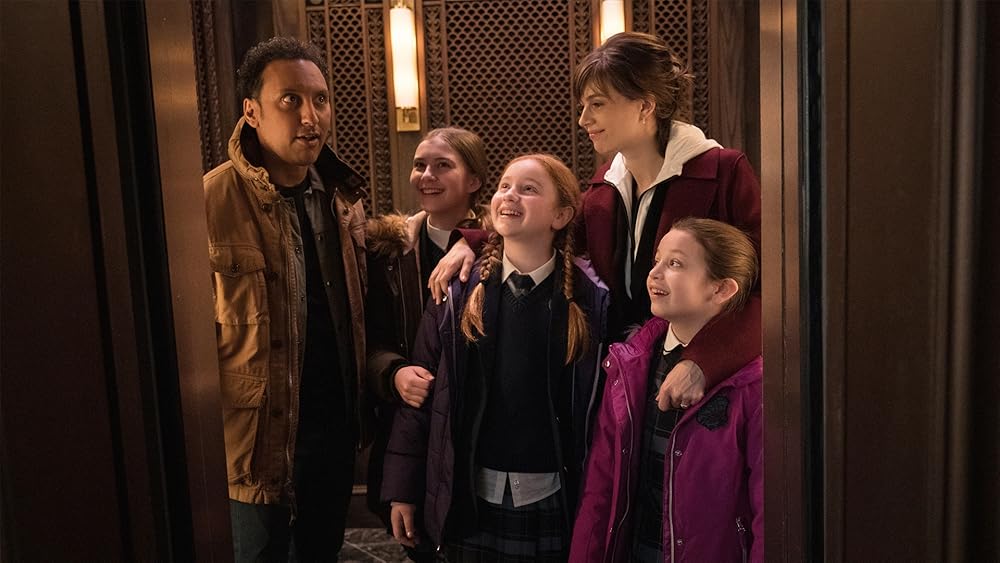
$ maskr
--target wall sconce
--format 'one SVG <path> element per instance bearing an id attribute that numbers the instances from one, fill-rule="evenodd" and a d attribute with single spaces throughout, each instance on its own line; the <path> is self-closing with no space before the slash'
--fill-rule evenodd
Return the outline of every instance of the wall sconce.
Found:
<path id="1" fill-rule="evenodd" d="M 390 31 L 393 73 L 393 82 L 397 120 L 396 125 L 397 131 L 420 131 L 419 104 L 419 85 L 417 69 L 417 59 L 414 11 L 400 0 L 390 9 Z"/>
<path id="2" fill-rule="evenodd" d="M 625 13 L 623 0 L 602 0 L 600 11 L 600 40 L 602 44 L 610 37 L 615 34 L 625 31 Z"/>

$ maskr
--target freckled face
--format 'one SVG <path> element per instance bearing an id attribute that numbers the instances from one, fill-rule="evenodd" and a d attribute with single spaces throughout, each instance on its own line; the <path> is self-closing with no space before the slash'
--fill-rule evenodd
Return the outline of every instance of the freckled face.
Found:
<path id="1" fill-rule="evenodd" d="M 550 244 L 555 232 L 566 226 L 572 217 L 572 209 L 568 207 L 560 207 L 557 188 L 543 166 L 535 160 L 525 159 L 513 163 L 508 166 L 491 201 L 491 213 L 495 230 L 506 239 L 531 241 L 536 240 L 543 242 L 547 238 Z"/>

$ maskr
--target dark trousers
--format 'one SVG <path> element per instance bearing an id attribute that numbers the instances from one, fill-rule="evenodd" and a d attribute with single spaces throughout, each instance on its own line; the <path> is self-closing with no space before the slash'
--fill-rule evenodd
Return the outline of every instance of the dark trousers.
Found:
<path id="1" fill-rule="evenodd" d="M 292 510 L 288 504 L 258 505 L 230 501 L 235 555 L 236 563 L 247 562 L 262 563 L 294 561 L 305 563 L 316 561 L 336 561 L 343 544 L 347 513 L 352 491 L 354 462 L 354 444 L 337 444 L 328 439 L 318 441 L 300 440 L 295 456 L 294 481 L 296 500 L 295 520 L 291 522 Z"/>

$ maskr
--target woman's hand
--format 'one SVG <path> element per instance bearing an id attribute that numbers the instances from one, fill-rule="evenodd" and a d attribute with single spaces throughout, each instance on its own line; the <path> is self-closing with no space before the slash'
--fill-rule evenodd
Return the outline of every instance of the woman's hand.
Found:
<path id="1" fill-rule="evenodd" d="M 419 540 L 415 527 L 414 519 L 416 511 L 416 506 L 412 504 L 397 502 L 392 502 L 390 518 L 392 527 L 393 535 L 397 542 L 406 547 L 415 547 Z"/>
<path id="2" fill-rule="evenodd" d="M 436 304 L 440 304 L 446 295 L 448 284 L 457 272 L 461 281 L 467 282 L 476 256 L 465 239 L 459 239 L 438 263 L 430 275 L 428 284 L 432 297 Z"/>
<path id="3" fill-rule="evenodd" d="M 428 396 L 435 376 L 427 370 L 419 366 L 408 365 L 398 369 L 394 375 L 394 385 L 399 395 L 405 403 L 415 408 L 419 409 Z"/>
<path id="4" fill-rule="evenodd" d="M 661 385 L 657 394 L 657 402 L 659 410 L 665 412 L 670 408 L 686 409 L 703 399 L 705 388 L 705 377 L 700 367 L 691 360 L 682 360 L 669 372 Z"/>

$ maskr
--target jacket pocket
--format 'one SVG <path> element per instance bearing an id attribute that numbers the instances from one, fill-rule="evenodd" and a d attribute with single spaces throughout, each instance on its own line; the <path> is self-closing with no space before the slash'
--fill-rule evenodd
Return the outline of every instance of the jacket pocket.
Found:
<path id="1" fill-rule="evenodd" d="M 243 483 L 250 476 L 259 427 L 261 412 L 264 408 L 266 391 L 266 379 L 224 372 L 221 377 L 221 398 L 224 423 L 224 435 L 227 463 L 227 475 L 229 483 Z"/>
<path id="2" fill-rule="evenodd" d="M 251 246 L 211 246 L 210 251 L 210 261 L 213 272 L 213 284 L 216 322 L 225 325 L 246 325 L 267 323 L 268 319 L 264 256 L 260 250 Z"/>

